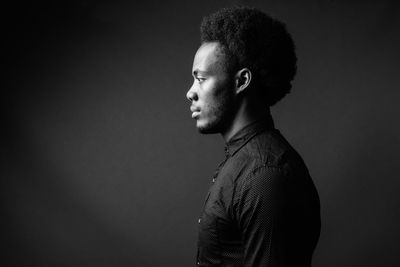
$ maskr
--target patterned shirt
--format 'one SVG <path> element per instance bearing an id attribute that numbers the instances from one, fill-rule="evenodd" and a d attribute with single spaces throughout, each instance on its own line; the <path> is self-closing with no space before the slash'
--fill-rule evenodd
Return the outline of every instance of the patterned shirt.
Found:
<path id="1" fill-rule="evenodd" d="M 197 260 L 197 266 L 311 266 L 311 258 L 320 234 L 320 208 L 318 194 L 307 169 L 299 154 L 295 151 L 274 126 L 271 118 L 251 124 L 233 136 L 225 146 L 225 159 L 217 169 L 206 197 L 202 213 L 198 221 L 199 225 Z"/>

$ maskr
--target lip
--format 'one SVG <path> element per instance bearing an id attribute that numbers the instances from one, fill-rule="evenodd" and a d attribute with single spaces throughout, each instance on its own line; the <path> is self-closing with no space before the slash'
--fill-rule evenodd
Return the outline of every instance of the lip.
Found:
<path id="1" fill-rule="evenodd" d="M 200 114 L 200 112 L 198 111 L 193 111 L 192 113 L 192 117 L 193 119 L 199 116 Z"/>
<path id="2" fill-rule="evenodd" d="M 200 110 L 200 109 L 193 106 L 190 107 L 191 112 L 199 112 Z"/>

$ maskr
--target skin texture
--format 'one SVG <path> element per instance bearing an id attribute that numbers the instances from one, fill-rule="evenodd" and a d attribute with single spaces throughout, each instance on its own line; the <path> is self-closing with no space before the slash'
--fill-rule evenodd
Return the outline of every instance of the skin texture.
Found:
<path id="1" fill-rule="evenodd" d="M 228 74 L 224 65 L 225 62 L 224 55 L 220 46 L 217 42 L 209 42 L 201 45 L 194 58 L 192 73 L 194 80 L 193 84 L 186 95 L 187 99 L 191 102 L 192 117 L 196 120 L 196 126 L 200 133 L 219 133 L 226 132 L 228 127 L 232 124 L 233 117 L 237 106 L 235 100 L 234 80 L 232 76 Z"/>
<path id="2" fill-rule="evenodd" d="M 217 42 L 205 42 L 199 48 L 194 58 L 192 73 L 194 80 L 193 84 L 186 95 L 187 99 L 191 102 L 192 117 L 196 120 L 196 126 L 200 133 L 208 134 L 213 133 L 220 133 L 227 142 L 234 134 L 247 125 L 259 119 L 267 114 L 264 106 L 254 101 L 256 98 L 250 98 L 248 92 L 251 86 L 252 75 L 250 70 L 246 68 L 239 69 L 234 73 L 228 72 L 228 61 L 224 53 L 222 46 Z"/>

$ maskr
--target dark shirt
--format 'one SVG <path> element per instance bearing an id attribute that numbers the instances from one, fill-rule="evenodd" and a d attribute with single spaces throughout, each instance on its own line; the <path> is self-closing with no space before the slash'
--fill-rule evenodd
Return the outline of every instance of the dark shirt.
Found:
<path id="1" fill-rule="evenodd" d="M 307 169 L 302 159 L 273 125 L 272 118 L 254 123 L 241 130 L 230 139 L 226 145 L 225 150 L 226 158 L 217 169 L 206 197 L 203 210 L 199 220 L 199 229 L 197 259 L 197 266 L 311 266 L 311 258 L 320 234 L 320 208 L 318 194 Z"/>

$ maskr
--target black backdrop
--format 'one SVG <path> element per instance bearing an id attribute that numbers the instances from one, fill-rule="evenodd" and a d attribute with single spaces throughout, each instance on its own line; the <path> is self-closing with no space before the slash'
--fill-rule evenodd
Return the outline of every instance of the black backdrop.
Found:
<path id="1" fill-rule="evenodd" d="M 185 95 L 192 82 L 191 73 L 192 60 L 199 43 L 198 27 L 202 16 L 239 1 L 137 1 L 49 1 L 15 2 L 2 7 L 3 62 L 4 66 L 1 105 L 1 235 L 1 266 L 193 266 L 196 250 L 197 220 L 209 180 L 217 164 L 223 157 L 223 141 L 219 135 L 200 136 L 196 131 Z M 240 1 L 261 9 L 285 21 L 296 42 L 299 61 L 293 92 L 272 110 L 276 125 L 304 157 L 320 193 L 323 219 L 321 238 L 314 257 L 314 266 L 400 266 L 399 249 L 399 118 L 399 5 L 394 1 L 285 1 Z"/>

